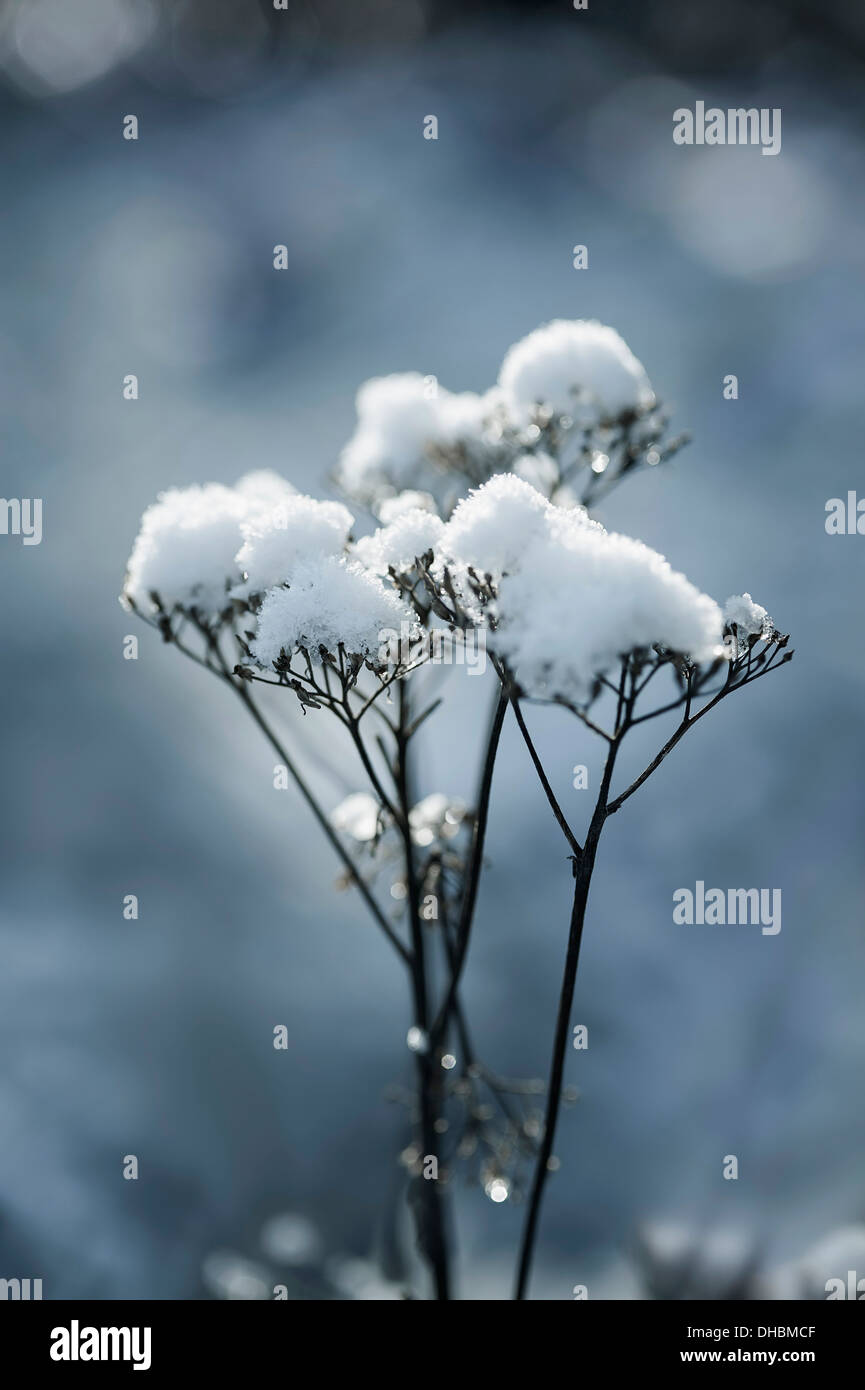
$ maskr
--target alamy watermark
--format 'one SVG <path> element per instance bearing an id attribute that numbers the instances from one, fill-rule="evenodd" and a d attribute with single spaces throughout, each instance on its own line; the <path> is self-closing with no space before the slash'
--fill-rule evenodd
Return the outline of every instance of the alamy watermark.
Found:
<path id="1" fill-rule="evenodd" d="M 760 145 L 762 155 L 776 156 L 781 151 L 781 108 L 738 108 L 725 110 L 713 107 L 707 109 L 704 101 L 698 100 L 694 109 L 678 108 L 673 112 L 673 141 L 680 145 Z"/>
<path id="2" fill-rule="evenodd" d="M 151 1367 L 151 1328 L 80 1326 L 78 1319 L 72 1319 L 70 1327 L 58 1326 L 51 1330 L 50 1359 L 57 1361 L 119 1361 L 132 1362 L 133 1371 L 146 1370 Z"/>
<path id="3" fill-rule="evenodd" d="M 848 1300 L 861 1301 L 865 1300 L 865 1278 L 859 1278 L 855 1270 L 847 1270 L 846 1281 L 838 1277 L 828 1279 L 824 1285 L 827 1301 L 838 1300 Z"/>
<path id="4" fill-rule="evenodd" d="M 0 1278 L 0 1301 L 42 1301 L 42 1278 Z"/>
<path id="5" fill-rule="evenodd" d="M 846 499 L 838 498 L 831 498 L 826 501 L 825 508 L 827 515 L 825 521 L 825 529 L 828 535 L 865 535 L 865 498 L 858 499 L 855 490 L 849 490 Z"/>
<path id="6" fill-rule="evenodd" d="M 466 666 L 469 675 L 482 675 L 486 668 L 486 630 L 478 628 L 463 631 L 459 629 L 437 628 L 420 631 L 408 623 L 402 623 L 400 629 L 384 628 L 379 633 L 379 660 L 382 665 L 395 664 L 404 670 L 426 662 L 433 664 Z"/>
<path id="7" fill-rule="evenodd" d="M 782 889 L 706 888 L 703 881 L 696 881 L 695 889 L 679 888 L 673 892 L 673 922 L 677 924 L 698 925 L 760 925 L 764 935 L 774 935 L 780 933 L 782 922 Z"/>
<path id="8" fill-rule="evenodd" d="M 0 535 L 11 535 L 20 536 L 24 545 L 39 545 L 42 539 L 42 498 L 0 498 Z"/>

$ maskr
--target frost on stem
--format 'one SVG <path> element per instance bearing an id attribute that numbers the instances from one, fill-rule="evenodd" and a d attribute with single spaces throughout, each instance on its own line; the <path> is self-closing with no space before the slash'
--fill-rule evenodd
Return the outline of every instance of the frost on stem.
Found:
<path id="1" fill-rule="evenodd" d="M 684 437 L 663 442 L 667 423 L 643 367 L 614 329 L 596 322 L 557 320 L 530 333 L 507 351 L 497 384 L 482 394 L 450 392 L 432 378 L 409 372 L 373 379 L 362 385 L 357 398 L 357 427 L 340 458 L 336 479 L 343 492 L 377 511 L 402 490 L 421 489 L 432 496 L 446 517 L 467 485 L 478 485 L 497 473 L 515 472 L 554 500 L 592 501 L 637 466 L 658 464 L 684 444 Z"/>

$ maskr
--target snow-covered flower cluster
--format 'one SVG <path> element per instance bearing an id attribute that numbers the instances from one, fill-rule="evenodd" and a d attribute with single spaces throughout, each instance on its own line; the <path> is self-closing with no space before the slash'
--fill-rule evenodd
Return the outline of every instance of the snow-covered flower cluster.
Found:
<path id="1" fill-rule="evenodd" d="M 336 479 L 345 494 L 377 509 L 382 501 L 406 489 L 422 489 L 433 494 L 446 515 L 467 484 L 477 485 L 498 472 L 514 471 L 553 497 L 579 473 L 620 475 L 644 457 L 650 464 L 662 460 L 655 448 L 667 423 L 656 411 L 655 396 L 645 370 L 616 331 L 595 321 L 556 320 L 531 333 L 507 350 L 496 385 L 482 394 L 450 392 L 433 377 L 412 372 L 371 379 L 361 387 L 357 397 L 357 427 L 340 458 Z"/>
<path id="2" fill-rule="evenodd" d="M 231 593 L 241 596 L 262 593 L 276 585 L 288 582 L 300 566 L 325 557 L 339 557 L 345 549 L 354 519 L 346 507 L 337 502 L 319 500 L 295 493 L 286 503 L 279 504 L 270 511 L 245 520 L 241 526 L 244 542 L 236 556 L 236 562 L 244 577 L 241 583 L 235 586 Z"/>
<path id="3" fill-rule="evenodd" d="M 591 520 L 583 508 L 561 508 L 551 503 L 530 483 L 516 476 L 503 474 L 495 477 L 460 501 L 445 529 L 439 548 L 440 556 L 459 572 L 472 568 L 479 574 L 491 577 L 495 582 L 521 566 L 527 550 L 535 543 L 552 537 L 555 519 L 567 527 L 592 529 L 601 534 L 603 526 Z"/>
<path id="4" fill-rule="evenodd" d="M 403 552 L 416 519 L 442 527 L 436 515 L 416 507 L 402 514 L 367 545 L 367 562 L 348 545 L 354 518 L 343 504 L 306 497 L 274 473 L 247 474 L 232 488 L 217 484 L 169 490 L 145 511 L 128 565 L 122 599 L 129 607 L 166 617 L 179 610 L 211 626 L 247 609 L 246 629 L 252 643 L 245 649 L 251 661 L 266 669 L 286 662 L 301 648 L 317 663 L 324 652 L 379 662 L 381 630 L 416 628 L 413 613 L 376 571 L 387 573 L 390 535 L 396 531 L 394 555 Z M 417 535 L 426 550 L 430 537 Z"/>
<path id="5" fill-rule="evenodd" d="M 257 616 L 256 633 L 250 645 L 250 654 L 262 668 L 277 667 L 300 648 L 317 664 L 323 653 L 335 657 L 342 647 L 345 654 L 381 664 L 382 632 L 416 627 L 411 610 L 371 571 L 343 556 L 323 555 L 297 565 L 290 582 L 267 590 Z"/>
<path id="6" fill-rule="evenodd" d="M 358 423 L 355 433 L 342 452 L 337 478 L 346 494 L 367 502 L 410 488 L 427 488 L 438 493 L 442 462 L 451 450 L 466 456 L 473 447 L 482 451 L 485 444 L 493 445 L 496 436 L 497 392 L 481 396 L 470 392 L 454 393 L 441 386 L 436 379 L 413 371 L 372 379 L 362 385 L 356 399 Z"/>
<path id="7" fill-rule="evenodd" d="M 732 596 L 727 600 L 723 610 L 723 615 L 725 630 L 729 632 L 735 631 L 740 644 L 754 638 L 759 639 L 768 637 L 774 629 L 774 624 L 766 609 L 752 600 L 750 594 L 746 594 Z"/>
<path id="8" fill-rule="evenodd" d="M 128 604 L 163 617 L 179 609 L 211 625 L 244 615 L 242 649 L 253 667 L 286 675 L 297 652 L 314 664 L 339 658 L 380 672 L 413 666 L 424 627 L 441 623 L 489 630 L 495 653 L 524 693 L 585 701 L 595 682 L 629 652 L 660 649 L 698 663 L 719 657 L 726 632 L 729 656 L 774 631 L 768 614 L 746 594 L 729 599 L 723 612 L 648 545 L 607 531 L 577 505 L 559 506 L 516 472 L 496 475 L 459 501 L 446 524 L 431 507 L 429 497 L 416 491 L 396 495 L 380 510 L 384 524 L 370 536 L 352 541 L 353 516 L 341 503 L 305 497 L 274 473 L 245 476 L 233 489 L 217 484 L 168 491 L 146 512 L 130 558 L 124 595 Z M 400 636 L 388 647 L 387 633 Z"/>
<path id="9" fill-rule="evenodd" d="M 246 475 L 232 488 L 217 484 L 171 489 L 161 494 L 156 502 L 146 509 L 127 567 L 123 595 L 128 603 L 146 613 L 157 607 L 168 613 L 176 608 L 194 608 L 206 616 L 216 615 L 230 603 L 229 589 L 243 578 L 236 557 L 244 541 L 244 525 L 255 525 L 272 512 L 295 505 L 297 496 L 293 486 L 273 472 L 261 471 Z"/>
<path id="10" fill-rule="evenodd" d="M 397 513 L 394 520 L 377 530 L 372 536 L 361 538 L 355 545 L 354 552 L 358 560 L 376 574 L 385 575 L 391 570 L 406 574 L 413 570 L 416 559 L 438 548 L 445 525 L 436 513 L 416 507 Z"/>
<path id="11" fill-rule="evenodd" d="M 584 699 L 595 681 L 630 652 L 660 648 L 699 663 L 722 655 L 722 615 L 719 606 L 673 569 L 664 557 L 634 538 L 607 532 L 580 508 L 555 506 L 527 483 L 509 474 L 495 477 L 460 503 L 443 531 L 437 554 L 438 573 L 447 575 L 476 621 L 488 622 L 494 630 L 495 653 L 506 662 L 519 686 L 529 694 Z"/>
<path id="12" fill-rule="evenodd" d="M 508 411 L 516 420 L 530 421 L 540 408 L 564 415 L 587 412 L 592 422 L 610 423 L 624 416 L 635 416 L 654 405 L 654 394 L 644 368 L 615 329 L 595 321 L 556 320 L 535 331 L 509 349 L 502 364 L 498 383 Z"/>

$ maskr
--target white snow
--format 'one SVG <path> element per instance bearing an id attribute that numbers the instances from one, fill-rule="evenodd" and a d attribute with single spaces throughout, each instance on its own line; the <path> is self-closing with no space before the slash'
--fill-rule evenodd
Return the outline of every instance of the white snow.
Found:
<path id="1" fill-rule="evenodd" d="M 399 632 L 404 624 L 411 633 L 417 633 L 416 621 L 407 606 L 376 576 L 356 562 L 327 554 L 297 564 L 290 586 L 270 589 L 265 595 L 257 620 L 256 635 L 250 646 L 253 657 L 263 667 L 270 667 L 284 649 L 289 656 L 299 645 L 308 650 L 311 659 L 318 663 L 320 646 L 336 656 L 341 643 L 348 654 L 361 654 L 386 665 L 383 634 L 395 630 Z"/>
<path id="2" fill-rule="evenodd" d="M 577 508 L 556 507 L 526 483 L 510 475 L 498 475 L 459 505 L 443 534 L 439 554 L 454 561 L 456 576 L 465 565 L 492 574 L 497 586 L 495 647 L 509 662 L 522 686 L 533 694 L 585 697 L 594 677 L 617 665 L 621 654 L 657 643 L 699 661 L 721 655 L 722 620 L 719 606 L 672 569 L 664 557 L 637 540 L 606 532 Z"/>
<path id="3" fill-rule="evenodd" d="M 554 413 L 572 415 L 579 403 L 592 405 L 599 420 L 615 418 L 627 411 L 641 411 L 651 406 L 654 397 L 646 371 L 616 331 L 596 321 L 578 320 L 555 320 L 532 332 L 509 349 L 501 366 L 499 384 L 507 408 L 517 422 L 528 422 L 538 404 L 547 405 Z"/>
<path id="4" fill-rule="evenodd" d="M 319 555 L 339 555 L 345 547 L 354 519 L 346 507 L 335 501 L 321 501 L 295 492 L 278 502 L 274 508 L 242 524 L 244 543 L 237 556 L 238 567 L 247 577 L 233 592 L 242 595 L 258 593 L 289 580 L 298 564 Z"/>
<path id="5" fill-rule="evenodd" d="M 240 478 L 235 485 L 235 490 L 248 500 L 251 510 L 256 510 L 260 507 L 265 510 L 284 502 L 296 493 L 294 486 L 279 474 L 272 470 L 263 469 L 252 471 Z"/>
<path id="6" fill-rule="evenodd" d="M 739 636 L 768 635 L 773 626 L 772 619 L 768 616 L 767 610 L 752 600 L 749 593 L 729 597 L 724 605 L 723 616 L 725 626 L 731 627 L 735 623 Z"/>
<path id="7" fill-rule="evenodd" d="M 499 626 L 495 645 L 508 657 L 523 687 L 542 693 L 586 695 L 593 678 L 616 665 L 621 654 L 657 643 L 700 661 L 720 654 L 721 622 L 719 606 L 674 571 L 663 557 L 632 538 L 580 528 L 531 546 L 521 569 L 501 582 L 497 607 Z"/>
<path id="8" fill-rule="evenodd" d="M 143 514 L 139 532 L 130 555 L 124 593 L 146 612 L 151 610 L 150 592 L 156 591 L 167 611 L 178 605 L 198 607 L 201 612 L 211 616 L 226 606 L 228 585 L 240 577 L 234 559 L 241 541 L 241 523 L 249 509 L 249 499 L 233 489 L 218 484 L 166 490 Z"/>
<path id="9" fill-rule="evenodd" d="M 394 496 L 383 498 L 376 508 L 376 514 L 382 525 L 388 525 L 395 521 L 407 511 L 417 509 L 424 511 L 436 512 L 435 498 L 429 492 L 407 489 Z"/>
<path id="10" fill-rule="evenodd" d="M 721 654 L 722 617 L 720 609 L 650 548 L 630 538 L 605 532 L 582 508 L 556 506 L 526 480 L 511 473 L 497 475 L 460 501 L 447 525 L 435 513 L 418 506 L 395 506 L 392 521 L 347 551 L 352 515 L 343 505 L 300 495 L 272 473 L 247 476 L 233 489 L 218 484 L 167 491 L 145 512 L 129 563 L 126 593 L 143 607 L 153 589 L 166 607 L 194 605 L 209 616 L 226 608 L 229 594 L 265 593 L 251 647 L 253 659 L 268 669 L 279 656 L 302 647 L 318 662 L 320 647 L 337 656 L 339 647 L 389 667 L 398 660 L 394 643 L 387 651 L 388 633 L 398 634 L 402 651 L 420 635 L 414 613 L 383 578 L 390 568 L 409 572 L 417 556 L 432 550 L 438 575 L 446 564 L 470 614 L 480 624 L 496 619 L 495 648 L 509 662 L 522 686 L 533 693 L 585 696 L 594 677 L 617 665 L 620 654 L 658 644 L 699 661 Z M 728 600 L 723 620 L 736 622 L 741 633 L 764 632 L 772 628 L 767 613 L 746 594 Z M 497 595 L 484 615 L 467 581 L 467 568 L 491 577 Z"/>
<path id="11" fill-rule="evenodd" d="M 416 507 L 398 515 L 397 519 L 377 531 L 371 536 L 360 539 L 353 548 L 357 559 L 375 573 L 383 575 L 391 568 L 404 572 L 412 570 L 416 558 L 437 547 L 445 525 L 436 514 Z"/>
<path id="12" fill-rule="evenodd" d="M 450 446 L 462 438 L 481 439 L 485 422 L 494 409 L 494 398 L 470 393 L 451 393 L 434 379 L 412 371 L 369 380 L 360 387 L 356 400 L 358 420 L 356 431 L 342 452 L 338 472 L 341 484 L 350 495 L 367 495 L 386 485 L 401 489 L 425 484 L 431 475 L 430 451 L 437 446 Z"/>
<path id="13" fill-rule="evenodd" d="M 490 574 L 495 579 L 515 567 L 532 538 L 547 536 L 551 511 L 564 513 L 566 509 L 556 508 L 529 482 L 512 474 L 498 474 L 459 502 L 445 528 L 439 543 L 439 555 L 458 570 L 471 566 L 480 574 Z M 566 510 L 573 524 L 601 529 L 583 509 L 571 508 Z"/>
<path id="14" fill-rule="evenodd" d="M 242 476 L 233 488 L 217 483 L 166 490 L 144 513 L 128 564 L 124 595 L 145 611 L 151 610 L 150 592 L 157 592 L 165 609 L 193 606 L 210 619 L 228 606 L 230 594 L 243 594 L 281 582 L 288 575 L 282 573 L 294 556 L 339 552 L 343 548 L 353 520 L 347 509 L 337 502 L 317 502 L 298 493 L 289 482 L 273 471 L 259 470 Z M 244 584 L 238 554 L 243 550 L 242 569 L 249 569 L 254 583 Z"/>

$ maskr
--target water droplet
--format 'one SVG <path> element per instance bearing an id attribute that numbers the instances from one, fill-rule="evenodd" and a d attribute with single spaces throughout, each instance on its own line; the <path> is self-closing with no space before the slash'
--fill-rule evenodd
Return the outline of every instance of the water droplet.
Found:
<path id="1" fill-rule="evenodd" d="M 425 1031 L 415 1025 L 409 1028 L 406 1037 L 406 1041 L 410 1050 L 419 1053 L 426 1053 L 429 1045 L 429 1038 Z"/>
<path id="2" fill-rule="evenodd" d="M 507 1182 L 502 1178 L 496 1177 L 489 1180 L 485 1183 L 485 1191 L 490 1200 L 497 1204 L 503 1203 L 507 1200 L 509 1193 L 509 1187 Z"/>
<path id="3" fill-rule="evenodd" d="M 314 1225 L 305 1217 L 292 1213 L 282 1213 L 268 1219 L 261 1232 L 261 1245 L 266 1254 L 288 1265 L 297 1265 L 313 1260 L 319 1252 L 320 1244 L 318 1233 Z"/>

